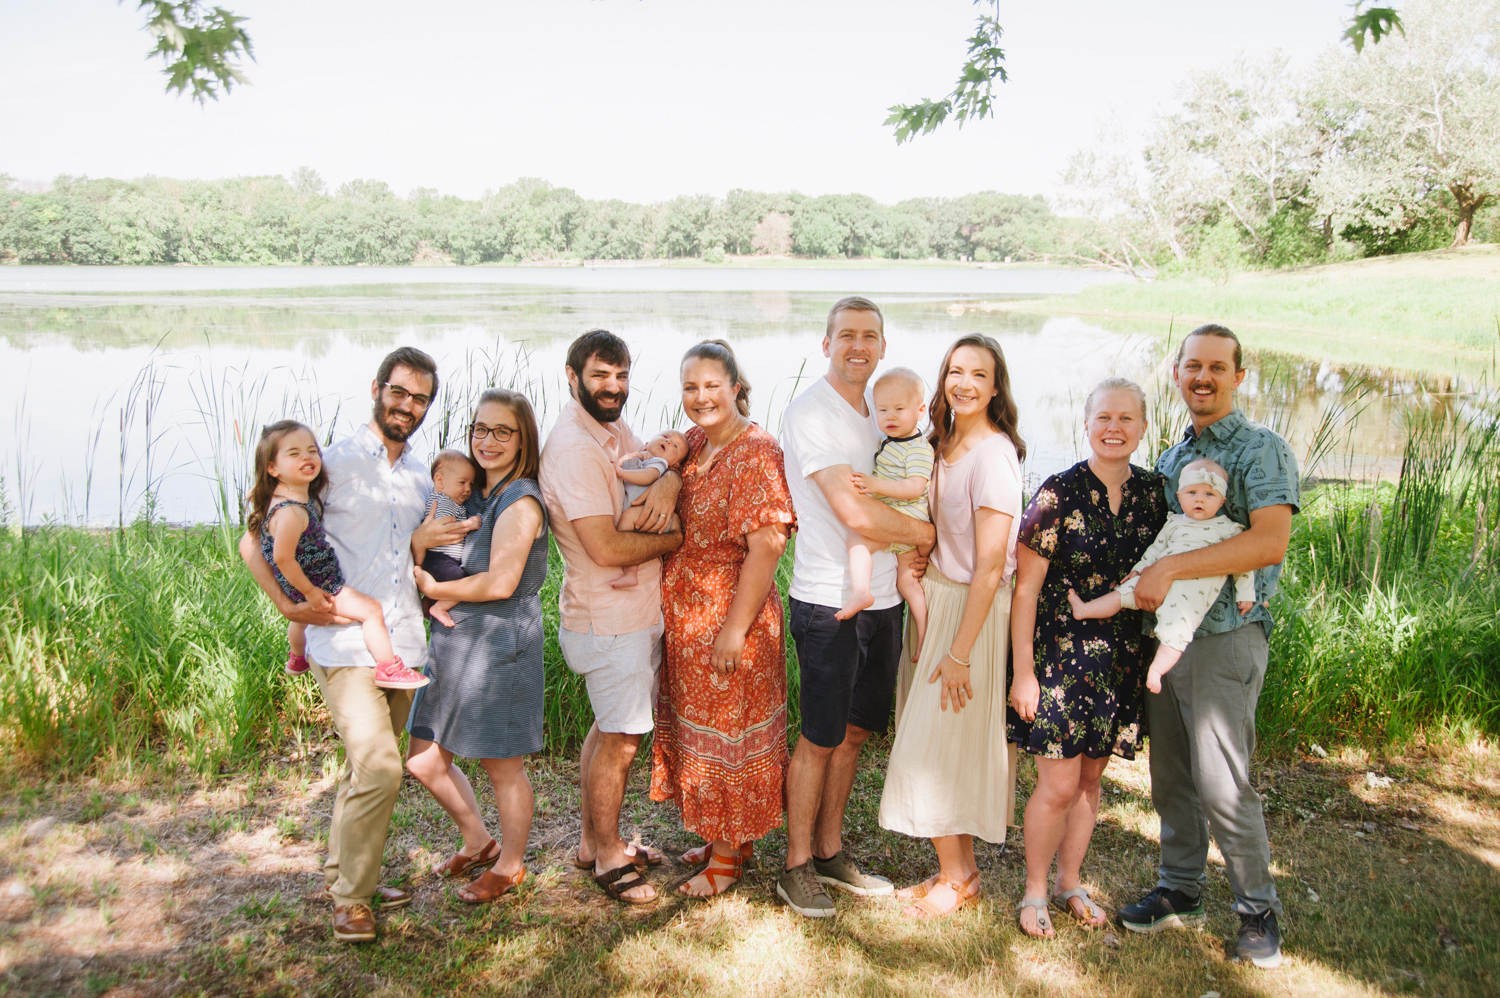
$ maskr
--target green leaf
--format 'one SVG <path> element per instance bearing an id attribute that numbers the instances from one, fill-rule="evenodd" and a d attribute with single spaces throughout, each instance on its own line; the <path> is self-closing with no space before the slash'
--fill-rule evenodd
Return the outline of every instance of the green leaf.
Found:
<path id="1" fill-rule="evenodd" d="M 993 114 L 992 89 L 995 81 L 1006 82 L 1008 77 L 1003 64 L 1005 55 L 998 43 L 1004 31 L 998 21 L 998 0 L 974 0 L 976 5 L 989 4 L 996 13 L 980 15 L 974 34 L 968 40 L 968 58 L 961 70 L 953 91 L 941 101 L 924 100 L 915 105 L 897 105 L 888 109 L 891 113 L 883 124 L 894 127 L 897 145 L 901 144 L 919 135 L 929 134 L 950 117 L 961 127 L 967 120 L 988 118 Z"/>
<path id="2" fill-rule="evenodd" d="M 1404 36 L 1404 26 L 1396 9 L 1389 7 L 1372 7 L 1368 9 L 1361 9 L 1368 0 L 1358 0 L 1355 13 L 1349 26 L 1341 37 L 1349 41 L 1357 54 L 1362 52 L 1367 36 L 1372 43 L 1379 43 L 1382 38 L 1398 31 Z"/>
<path id="3" fill-rule="evenodd" d="M 137 7 L 147 13 L 146 30 L 157 38 L 156 46 L 147 56 L 160 56 L 165 64 L 164 73 L 168 79 L 166 90 L 181 93 L 191 90 L 191 98 L 202 104 L 206 98 L 218 100 L 218 91 L 230 92 L 235 84 L 248 82 L 234 60 L 243 55 L 254 59 L 251 40 L 242 25 L 246 19 L 222 7 L 208 8 L 197 0 L 140 0 Z"/>

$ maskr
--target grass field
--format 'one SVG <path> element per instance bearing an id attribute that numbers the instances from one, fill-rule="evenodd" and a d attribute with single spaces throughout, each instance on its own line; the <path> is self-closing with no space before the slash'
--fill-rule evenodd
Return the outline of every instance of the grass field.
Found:
<path id="1" fill-rule="evenodd" d="M 1500 336 L 1500 245 L 1478 244 L 1459 250 L 1443 250 L 1280 270 L 1239 274 L 1220 281 L 1204 278 L 1173 278 L 1149 282 L 1111 283 L 1092 286 L 1077 295 L 1005 304 L 1010 309 L 1137 320 L 1159 330 L 1170 321 L 1180 331 L 1210 320 L 1229 324 L 1249 346 L 1323 357 L 1336 361 L 1470 374 L 1492 372 Z"/>

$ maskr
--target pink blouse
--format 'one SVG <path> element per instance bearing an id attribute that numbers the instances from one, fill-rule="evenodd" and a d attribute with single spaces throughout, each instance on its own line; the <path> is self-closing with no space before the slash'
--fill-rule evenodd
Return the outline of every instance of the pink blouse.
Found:
<path id="1" fill-rule="evenodd" d="M 1008 582 L 1017 568 L 1015 551 L 1022 513 L 1020 464 L 1014 444 L 1002 433 L 996 433 L 975 446 L 955 462 L 939 459 L 931 489 L 930 505 L 937 538 L 930 563 L 948 580 L 965 585 L 972 581 L 976 557 L 975 510 L 984 507 L 1012 516 L 1002 582 Z"/>

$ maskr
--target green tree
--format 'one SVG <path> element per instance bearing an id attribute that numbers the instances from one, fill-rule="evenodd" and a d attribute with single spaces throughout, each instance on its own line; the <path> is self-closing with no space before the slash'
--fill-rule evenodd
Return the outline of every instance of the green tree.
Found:
<path id="1" fill-rule="evenodd" d="M 237 60 L 242 57 L 254 59 L 252 43 L 243 26 L 245 19 L 222 7 L 211 7 L 196 0 L 139 0 L 137 8 L 147 13 L 146 30 L 156 38 L 156 44 L 148 57 L 161 57 L 168 81 L 166 91 L 190 92 L 190 97 L 201 104 L 207 99 L 218 99 L 219 89 L 228 94 L 235 84 L 249 82 L 240 70 Z"/>

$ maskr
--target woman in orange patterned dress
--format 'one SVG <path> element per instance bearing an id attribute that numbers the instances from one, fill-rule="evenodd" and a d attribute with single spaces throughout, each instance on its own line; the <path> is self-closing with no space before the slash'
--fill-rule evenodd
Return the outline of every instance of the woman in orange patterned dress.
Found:
<path id="1" fill-rule="evenodd" d="M 665 562 L 662 581 L 665 645 L 653 743 L 652 799 L 678 803 L 685 827 L 708 842 L 684 855 L 683 862 L 708 864 L 680 889 L 690 896 L 712 896 L 736 883 L 756 840 L 783 822 L 786 765 L 786 679 L 782 606 L 774 575 L 795 520 L 778 443 L 748 417 L 748 389 L 729 344 L 716 340 L 696 344 L 685 354 L 681 368 L 683 409 L 695 426 L 687 432 L 689 451 L 677 504 L 685 541 Z"/>

